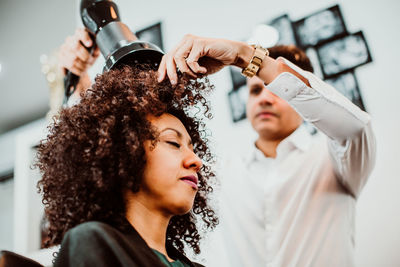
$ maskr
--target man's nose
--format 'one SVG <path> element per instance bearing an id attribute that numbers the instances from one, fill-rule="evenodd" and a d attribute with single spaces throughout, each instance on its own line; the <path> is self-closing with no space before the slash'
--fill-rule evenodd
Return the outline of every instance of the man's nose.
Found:
<path id="1" fill-rule="evenodd" d="M 258 101 L 260 105 L 273 105 L 275 103 L 276 99 L 275 100 L 276 96 L 273 93 L 268 90 L 269 89 L 264 88 L 261 93 L 260 93 L 258 97 Z"/>

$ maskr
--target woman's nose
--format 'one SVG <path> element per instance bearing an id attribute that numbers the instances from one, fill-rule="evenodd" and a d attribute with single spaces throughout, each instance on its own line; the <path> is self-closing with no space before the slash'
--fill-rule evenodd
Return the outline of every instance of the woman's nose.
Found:
<path id="1" fill-rule="evenodd" d="M 202 167 L 202 161 L 198 156 L 198 155 L 194 153 L 195 152 L 190 149 L 189 148 L 186 156 L 184 160 L 184 167 L 187 168 L 194 168 L 196 172 Z"/>

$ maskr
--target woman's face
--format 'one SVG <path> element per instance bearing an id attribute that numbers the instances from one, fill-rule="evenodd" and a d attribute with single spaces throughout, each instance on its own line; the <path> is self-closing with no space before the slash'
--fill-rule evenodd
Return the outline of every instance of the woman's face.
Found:
<path id="1" fill-rule="evenodd" d="M 193 146 L 189 135 L 181 121 L 173 115 L 166 113 L 159 117 L 149 116 L 147 118 L 159 133 L 159 139 L 154 148 L 150 141 L 145 141 L 144 146 L 146 154 L 146 164 L 144 169 L 143 180 L 141 187 L 138 193 L 149 208 L 154 208 L 171 215 L 178 215 L 187 213 L 192 208 L 198 185 L 198 177 L 197 173 L 203 164 L 200 159 L 193 151 Z"/>

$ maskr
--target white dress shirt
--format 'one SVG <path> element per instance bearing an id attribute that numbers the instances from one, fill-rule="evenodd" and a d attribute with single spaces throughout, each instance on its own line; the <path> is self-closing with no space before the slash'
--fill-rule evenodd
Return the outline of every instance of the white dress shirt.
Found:
<path id="1" fill-rule="evenodd" d="M 375 156 L 375 140 L 371 128 L 369 115 L 361 110 L 330 86 L 311 73 L 302 70 L 285 59 L 286 64 L 307 79 L 312 87 L 306 86 L 301 80 L 289 73 L 283 73 L 267 86 L 269 90 L 287 101 L 306 120 L 314 124 L 322 133 L 312 137 L 302 125 L 278 145 L 276 158 L 268 158 L 251 143 L 244 152 L 226 153 L 231 155 L 222 162 L 218 176 L 221 180 L 220 190 L 215 197 L 218 202 L 219 210 L 220 224 L 210 238 L 212 242 L 203 255 L 207 261 L 206 266 L 256 266 L 277 267 L 285 266 L 298 267 L 306 266 L 325 267 L 339 267 L 354 266 L 354 221 L 356 200 L 365 184 L 374 164 Z"/>

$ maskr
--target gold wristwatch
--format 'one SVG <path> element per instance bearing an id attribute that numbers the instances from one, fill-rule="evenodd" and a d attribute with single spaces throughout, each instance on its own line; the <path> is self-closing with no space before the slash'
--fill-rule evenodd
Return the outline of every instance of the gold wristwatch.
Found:
<path id="1" fill-rule="evenodd" d="M 265 48 L 264 48 L 259 45 L 253 45 L 251 46 L 255 48 L 253 56 L 248 66 L 242 70 L 242 74 L 247 77 L 250 78 L 257 74 L 262 63 L 265 58 L 265 57 L 269 55 L 269 51 Z"/>

